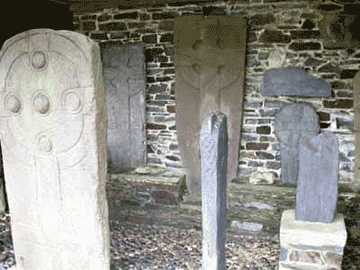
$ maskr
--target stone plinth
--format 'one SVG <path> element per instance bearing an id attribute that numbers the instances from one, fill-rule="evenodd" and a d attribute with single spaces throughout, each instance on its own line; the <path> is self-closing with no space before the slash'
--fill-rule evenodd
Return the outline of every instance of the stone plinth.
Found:
<path id="1" fill-rule="evenodd" d="M 288 210 L 283 212 L 280 229 L 280 241 L 281 247 L 279 267 L 280 270 L 295 269 L 310 269 L 314 270 L 331 269 L 341 269 L 343 251 L 347 238 L 347 234 L 344 221 L 344 217 L 340 214 L 337 215 L 334 221 L 330 224 L 315 222 L 304 222 L 295 220 L 295 210 Z"/>
<path id="2" fill-rule="evenodd" d="M 141 205 L 151 201 L 154 201 L 161 204 L 176 204 L 181 201 L 186 185 L 185 178 L 185 174 L 174 172 L 167 172 L 156 175 L 139 174 L 134 170 L 127 173 L 113 174 L 108 174 L 107 188 L 114 191 L 118 194 L 125 198 L 136 198 Z M 113 189 L 117 186 L 116 190 Z"/>

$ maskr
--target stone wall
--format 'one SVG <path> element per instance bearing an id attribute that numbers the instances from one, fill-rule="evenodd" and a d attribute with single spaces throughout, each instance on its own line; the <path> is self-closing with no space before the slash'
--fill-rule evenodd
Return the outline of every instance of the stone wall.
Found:
<path id="1" fill-rule="evenodd" d="M 291 1 L 250 0 L 234 2 L 220 2 L 208 4 L 161 4 L 156 7 L 125 10 L 119 8 L 95 9 L 86 13 L 74 10 L 74 30 L 83 33 L 101 44 L 105 42 L 127 43 L 144 43 L 146 56 L 147 88 L 147 136 L 148 164 L 164 164 L 169 167 L 181 167 L 181 160 L 177 142 L 175 115 L 174 87 L 175 83 L 173 58 L 173 26 L 175 17 L 191 14 L 200 14 L 206 16 L 211 13 L 220 14 L 234 14 L 248 18 L 248 35 L 245 101 L 241 140 L 241 146 L 239 162 L 239 177 L 245 177 L 255 171 L 275 173 L 278 178 L 281 170 L 280 155 L 280 145 L 274 134 L 274 115 L 280 107 L 292 102 L 308 102 L 316 108 L 319 115 L 321 129 L 333 131 L 338 137 L 340 148 L 340 182 L 346 184 L 354 181 L 354 137 L 353 133 L 354 117 L 352 87 L 352 79 L 360 66 L 360 50 L 348 45 L 332 46 L 325 42 L 322 29 L 322 21 L 343 11 L 359 10 L 359 6 L 344 3 L 340 4 L 315 3 L 317 1 Z M 310 74 L 319 78 L 323 78 L 332 85 L 332 98 L 263 97 L 258 93 L 264 71 L 278 67 L 302 67 Z M 341 27 L 341 21 L 331 29 L 336 33 L 336 27 Z M 332 39 L 337 38 L 330 35 Z"/>

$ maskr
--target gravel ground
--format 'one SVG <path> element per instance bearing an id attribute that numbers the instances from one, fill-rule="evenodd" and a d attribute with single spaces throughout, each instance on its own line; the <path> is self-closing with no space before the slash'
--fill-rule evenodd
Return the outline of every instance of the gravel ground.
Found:
<path id="1" fill-rule="evenodd" d="M 111 235 L 111 270 L 148 270 L 152 269 L 171 270 L 197 270 L 201 269 L 201 231 L 193 229 L 181 229 L 164 226 L 137 224 L 128 222 L 110 221 Z M 252 235 L 240 235 L 232 233 L 227 233 L 226 256 L 227 270 L 233 270 L 237 269 L 246 270 L 246 269 L 257 270 L 278 269 L 279 251 L 279 240 L 273 237 L 260 237 Z M 10 219 L 8 216 L 0 220 L 0 270 L 4 269 L 9 269 L 14 263 L 14 258 L 10 227 L 8 223 Z M 360 269 L 360 250 L 358 241 L 349 239 L 345 251 L 342 269 Z"/>

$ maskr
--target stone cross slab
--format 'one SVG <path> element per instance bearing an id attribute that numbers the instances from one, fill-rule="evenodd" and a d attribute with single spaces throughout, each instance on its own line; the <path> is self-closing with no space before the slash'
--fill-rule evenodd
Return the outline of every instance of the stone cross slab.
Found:
<path id="1" fill-rule="evenodd" d="M 276 136 L 280 142 L 281 150 L 281 176 L 283 184 L 291 184 L 293 185 L 297 183 L 299 166 L 299 146 L 301 138 L 306 137 L 312 137 L 318 134 L 320 129 L 318 121 L 318 116 L 314 108 L 305 103 L 293 103 L 282 108 L 278 111 L 275 117 L 275 124 L 274 122 Z"/>
<path id="2" fill-rule="evenodd" d="M 202 229 L 203 233 L 202 248 L 202 270 L 222 270 L 226 269 L 225 258 L 226 230 L 226 220 L 227 210 L 226 205 L 227 197 L 227 169 L 228 147 L 227 125 L 226 116 L 222 114 L 213 114 L 204 121 L 201 132 L 201 164 L 202 186 Z"/>
<path id="3" fill-rule="evenodd" d="M 205 18 L 199 14 L 174 18 L 174 58 L 176 82 L 175 87 L 176 125 L 182 164 L 186 167 L 187 187 L 191 196 L 201 196 L 200 146 L 199 146 L 201 127 L 207 116 L 214 112 L 222 112 L 226 115 L 229 129 L 228 183 L 237 176 L 243 104 L 244 83 L 247 28 L 247 19 L 236 16 L 209 16 Z"/>
<path id="4" fill-rule="evenodd" d="M 332 223 L 336 216 L 337 212 L 338 183 L 339 163 L 339 149 L 337 137 L 329 131 L 325 131 L 317 136 L 310 138 L 303 138 L 301 142 L 299 151 L 300 157 L 296 204 L 296 220 L 310 222 Z"/>
<path id="5" fill-rule="evenodd" d="M 102 47 L 102 57 L 104 80 L 106 91 L 106 95 L 108 122 L 107 140 L 108 144 L 108 170 L 112 173 L 118 173 L 126 169 L 135 168 L 146 163 L 146 131 L 145 127 L 146 121 L 146 93 L 146 82 L 145 65 L 144 44 L 135 44 L 115 45 L 111 43 L 105 43 Z"/>
<path id="6" fill-rule="evenodd" d="M 105 93 L 103 84 L 100 51 L 99 46 L 84 35 L 68 31 L 55 31 L 48 29 L 37 29 L 24 32 L 15 36 L 4 43 L 0 56 L 0 131 L 3 154 L 7 193 L 11 217 L 11 226 L 17 269 L 32 270 L 46 269 L 103 270 L 110 269 L 110 242 L 108 222 L 108 209 L 105 190 L 106 170 L 106 131 L 107 127 Z"/>

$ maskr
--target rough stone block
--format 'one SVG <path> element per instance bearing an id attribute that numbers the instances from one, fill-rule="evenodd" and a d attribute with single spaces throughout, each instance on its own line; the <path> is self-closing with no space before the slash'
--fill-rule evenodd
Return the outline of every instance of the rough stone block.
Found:
<path id="1" fill-rule="evenodd" d="M 321 44 L 317 42 L 294 42 L 289 46 L 289 50 L 297 51 L 314 50 L 321 50 Z"/>
<path id="2" fill-rule="evenodd" d="M 316 97 L 331 97 L 331 85 L 323 80 L 321 80 L 310 75 L 300 68 L 290 67 L 292 68 L 287 68 L 273 69 L 265 72 L 262 83 L 259 90 L 262 95 L 289 96 Z"/>
<path id="3" fill-rule="evenodd" d="M 254 222 L 248 222 L 244 221 L 232 220 L 230 226 L 230 228 L 238 233 L 247 234 L 256 234 L 260 233 L 263 228 L 263 224 Z"/>
<path id="4" fill-rule="evenodd" d="M 299 172 L 296 203 L 296 220 L 308 222 L 316 222 L 331 223 L 335 219 L 337 211 L 338 184 L 339 162 L 339 149 L 337 136 L 328 131 L 324 132 L 314 138 L 302 137 L 299 150 Z"/>
<path id="5" fill-rule="evenodd" d="M 321 257 L 320 252 L 314 251 L 308 251 L 296 250 L 292 250 L 290 253 L 289 257 L 289 261 L 300 262 L 316 264 L 320 264 L 321 262 Z"/>
<path id="6" fill-rule="evenodd" d="M 290 43 L 291 39 L 289 35 L 286 35 L 281 32 L 283 31 L 265 30 L 265 32 L 261 34 L 261 35 L 259 38 L 259 42 L 266 43 Z"/>
<path id="7" fill-rule="evenodd" d="M 250 179 L 250 184 L 258 185 L 259 184 L 265 184 L 270 185 L 274 183 L 274 178 L 275 178 L 273 173 L 263 173 L 255 172 L 251 174 Z"/>
<path id="8" fill-rule="evenodd" d="M 111 23 L 107 23 L 99 24 L 99 27 L 100 31 L 117 31 L 126 30 L 127 28 L 125 23 L 121 22 L 109 22 Z"/>
<path id="9" fill-rule="evenodd" d="M 341 250 L 337 252 L 342 253 L 344 247 L 346 243 L 347 233 L 343 215 L 339 214 L 338 213 L 333 223 L 328 224 L 319 222 L 307 222 L 297 221 L 295 218 L 295 210 L 285 210 L 282 215 L 280 227 L 280 237 L 281 247 L 289 250 L 294 246 L 306 248 L 307 245 L 312 245 L 311 249 L 325 250 L 340 247 Z M 322 247 L 326 248 L 321 249 Z"/>
<path id="10" fill-rule="evenodd" d="M 6 186 L 11 216 L 11 226 L 17 269 L 27 270 L 50 269 L 110 269 L 110 234 L 108 224 L 108 209 L 105 190 L 106 172 L 106 106 L 99 46 L 84 35 L 68 31 L 55 31 L 47 29 L 36 29 L 19 34 L 5 42 L 1 51 L 0 74 L 1 104 L 5 105 L 0 108 L 0 130 L 5 172 Z"/>

